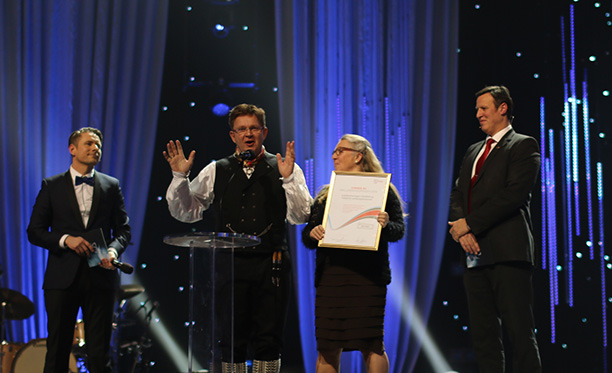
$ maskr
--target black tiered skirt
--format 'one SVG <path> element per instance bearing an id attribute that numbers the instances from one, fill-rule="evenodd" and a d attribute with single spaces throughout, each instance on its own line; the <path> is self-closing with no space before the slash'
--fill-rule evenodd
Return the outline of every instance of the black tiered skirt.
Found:
<path id="1" fill-rule="evenodd" d="M 342 349 L 346 351 L 361 350 L 369 350 L 379 354 L 384 353 L 384 318 L 387 289 L 385 285 L 375 284 L 362 275 L 343 267 L 335 266 L 329 266 L 324 270 L 319 285 L 316 290 L 315 309 L 315 332 L 317 343 L 317 349 L 321 351 Z"/>

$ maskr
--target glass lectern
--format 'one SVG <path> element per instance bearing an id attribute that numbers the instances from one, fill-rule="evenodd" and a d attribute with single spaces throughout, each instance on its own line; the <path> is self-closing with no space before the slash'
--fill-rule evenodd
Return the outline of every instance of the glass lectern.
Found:
<path id="1" fill-rule="evenodd" d="M 221 356 L 221 344 L 225 344 L 229 351 L 233 351 L 234 320 L 234 248 L 257 246 L 261 241 L 258 237 L 244 234 L 217 232 L 193 232 L 184 234 L 177 234 L 164 237 L 164 243 L 172 246 L 189 248 L 189 297 L 188 344 L 188 373 L 194 372 L 194 368 L 206 372 L 220 372 L 221 360 L 232 363 L 234 362 L 233 356 Z"/>

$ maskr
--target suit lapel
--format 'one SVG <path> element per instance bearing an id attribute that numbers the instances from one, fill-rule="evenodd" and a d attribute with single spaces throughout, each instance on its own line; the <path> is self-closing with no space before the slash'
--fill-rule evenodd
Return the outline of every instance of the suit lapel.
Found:
<path id="1" fill-rule="evenodd" d="M 511 140 L 514 134 L 514 130 L 509 130 L 500 140 L 491 150 L 484 163 L 480 171 L 480 173 L 476 181 L 477 182 L 482 176 L 486 171 L 489 164 L 494 163 L 495 158 L 499 152 L 503 150 Z"/>
<path id="2" fill-rule="evenodd" d="M 88 222 L 88 227 L 91 226 L 93 220 L 96 214 L 99 207 L 101 191 L 101 186 L 100 179 L 97 171 L 94 174 L 94 186 L 92 200 L 93 198 L 89 217 Z"/>
<path id="3" fill-rule="evenodd" d="M 72 181 L 72 177 L 70 171 L 66 171 L 64 178 L 66 187 L 66 195 L 68 199 L 71 208 L 73 212 L 81 227 L 85 230 L 85 228 L 76 196 L 73 182 Z"/>

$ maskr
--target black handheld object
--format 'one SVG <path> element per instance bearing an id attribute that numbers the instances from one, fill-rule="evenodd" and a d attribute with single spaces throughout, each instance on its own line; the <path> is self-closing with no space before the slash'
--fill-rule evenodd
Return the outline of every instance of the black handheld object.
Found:
<path id="1" fill-rule="evenodd" d="M 251 150 L 249 149 L 239 154 L 239 157 L 242 161 L 249 160 L 256 158 L 256 157 L 255 153 Z"/>
<path id="2" fill-rule="evenodd" d="M 111 262 L 111 264 L 117 268 L 122 272 L 128 274 L 132 274 L 134 270 L 134 267 L 131 265 L 127 263 L 116 261 L 118 260 L 114 259 Z"/>

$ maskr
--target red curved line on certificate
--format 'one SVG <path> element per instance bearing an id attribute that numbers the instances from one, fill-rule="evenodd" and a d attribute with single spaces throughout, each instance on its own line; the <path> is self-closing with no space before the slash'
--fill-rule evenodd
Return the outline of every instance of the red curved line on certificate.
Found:
<path id="1" fill-rule="evenodd" d="M 330 228 L 336 230 L 336 229 L 340 229 L 356 221 L 369 218 L 377 218 L 379 211 L 380 213 L 380 208 L 373 208 L 369 210 L 367 210 L 359 214 L 340 226 L 341 227 L 335 228 L 331 227 L 331 220 L 330 223 Z"/>

